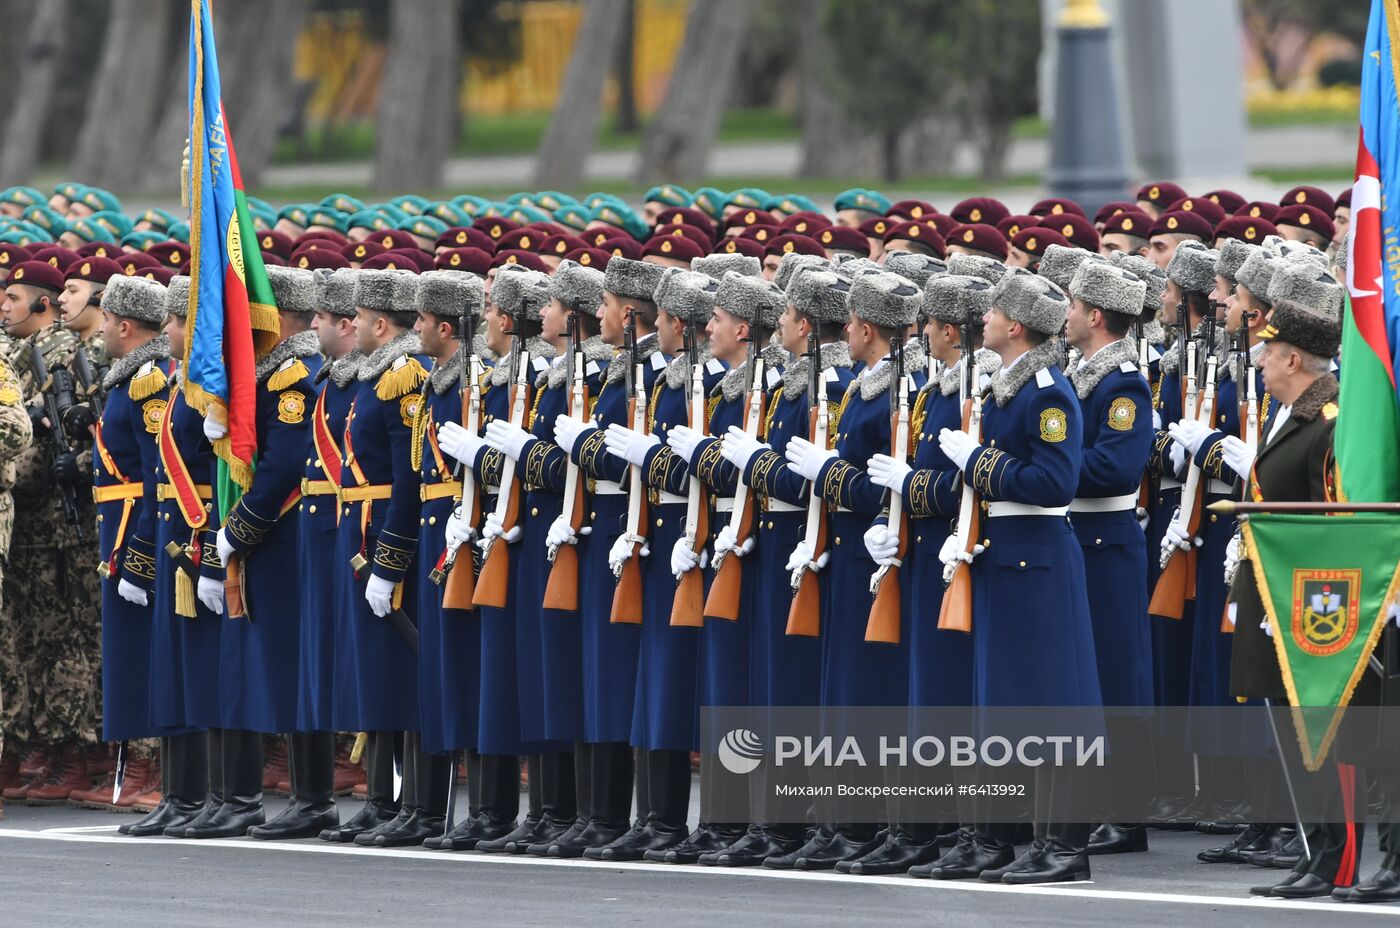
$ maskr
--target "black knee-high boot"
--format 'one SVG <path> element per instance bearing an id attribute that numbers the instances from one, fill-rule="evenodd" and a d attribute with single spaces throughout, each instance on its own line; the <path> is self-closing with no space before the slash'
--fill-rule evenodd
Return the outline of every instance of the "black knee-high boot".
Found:
<path id="1" fill-rule="evenodd" d="M 394 819 L 400 807 L 400 802 L 394 795 L 393 782 L 394 732 L 370 732 L 366 734 L 365 755 L 367 782 L 367 800 L 361 810 L 347 822 L 321 831 L 319 838 L 338 843 L 352 842 L 358 835 L 375 829 Z"/>
<path id="2" fill-rule="evenodd" d="M 629 813 L 632 801 L 633 775 L 633 756 L 631 746 L 625 743 L 598 743 L 584 746 L 590 769 L 587 784 L 589 808 L 586 822 L 582 828 L 563 835 L 544 850 L 544 857 L 577 858 L 590 848 L 601 848 L 617 840 L 628 832 Z M 575 766 L 582 762 L 576 753 Z M 539 853 L 533 847 L 530 853 Z"/>
<path id="3" fill-rule="evenodd" d="M 495 839 L 478 841 L 475 850 L 485 853 L 524 853 L 536 833 L 543 816 L 543 798 L 541 773 L 542 755 L 536 754 L 525 757 L 528 775 L 527 794 L 527 814 L 519 824 L 505 834 Z M 499 792 L 503 800 L 507 787 L 502 782 Z M 518 777 L 516 783 L 516 808 L 518 811 Z"/>
<path id="4" fill-rule="evenodd" d="M 185 838 L 220 838 L 244 836 L 249 828 L 264 823 L 265 817 L 262 801 L 262 777 L 264 762 L 263 742 L 261 733 L 239 730 L 225 730 L 222 763 L 224 797 L 218 811 L 203 824 L 192 824 L 185 832 Z"/>
<path id="5" fill-rule="evenodd" d="M 449 756 L 428 754 L 423 750 L 419 732 L 410 732 L 405 735 L 404 756 L 405 760 L 403 804 L 400 814 L 393 823 L 372 833 L 356 837 L 356 843 L 377 847 L 419 846 L 429 837 L 441 835 L 444 824 L 448 785 L 455 776 Z"/>
<path id="6" fill-rule="evenodd" d="M 208 741 L 205 732 L 199 731 L 162 739 L 163 755 L 162 760 L 163 798 L 155 813 L 132 825 L 127 833 L 138 837 L 164 834 L 166 828 L 190 824 L 203 810 L 209 779 Z"/>
<path id="7" fill-rule="evenodd" d="M 293 797 L 284 811 L 266 824 L 249 830 L 249 837 L 268 840 L 305 838 L 318 835 L 322 830 L 336 826 L 340 821 L 333 797 L 334 759 L 334 734 L 329 732 L 294 733 L 289 736 L 289 764 Z"/>
<path id="8" fill-rule="evenodd" d="M 157 830 L 152 830 L 158 822 L 167 821 L 166 809 L 170 792 L 170 773 L 172 760 L 170 756 L 169 737 L 162 736 L 158 740 L 158 761 L 161 777 L 161 799 L 152 810 L 136 821 L 124 823 L 118 827 L 119 834 L 141 837 L 162 834 L 165 824 Z"/>

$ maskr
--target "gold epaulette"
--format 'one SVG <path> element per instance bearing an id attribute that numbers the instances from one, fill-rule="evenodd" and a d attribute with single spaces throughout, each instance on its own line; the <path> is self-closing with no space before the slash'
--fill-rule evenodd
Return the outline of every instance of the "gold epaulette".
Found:
<path id="1" fill-rule="evenodd" d="M 397 365 L 384 372 L 377 381 L 375 391 L 378 398 L 384 401 L 398 399 L 418 389 L 427 377 L 427 372 L 414 357 L 407 356 L 402 364 Z"/>
<path id="2" fill-rule="evenodd" d="M 158 364 L 152 363 L 149 371 L 133 376 L 130 381 L 128 391 L 130 398 L 135 401 L 141 401 L 161 391 L 167 385 L 167 376 L 165 372 Z"/>
<path id="3" fill-rule="evenodd" d="M 297 383 L 309 376 L 309 372 L 301 359 L 292 359 L 290 363 L 270 375 L 267 382 L 268 390 L 278 392 Z"/>

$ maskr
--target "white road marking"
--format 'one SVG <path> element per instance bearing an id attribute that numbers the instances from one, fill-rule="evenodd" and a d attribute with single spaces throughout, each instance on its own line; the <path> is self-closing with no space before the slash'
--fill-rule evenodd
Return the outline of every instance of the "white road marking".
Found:
<path id="1" fill-rule="evenodd" d="M 942 891 L 1065 896 L 1077 898 L 1241 908 L 1282 909 L 1357 915 L 1400 916 L 1400 906 L 1357 905 L 1320 900 L 1292 900 L 1242 896 L 1227 896 L 1097 889 L 1092 882 L 1023 886 L 1013 886 L 967 881 L 917 880 L 902 876 L 858 877 L 828 872 L 775 871 L 758 868 L 728 868 L 645 863 L 612 863 L 577 860 L 552 860 L 526 856 L 436 852 L 410 848 L 396 849 L 367 848 L 326 843 L 261 842 L 251 839 L 209 839 L 180 841 L 180 848 L 191 851 L 206 848 L 375 857 L 464 866 L 485 865 L 595 869 L 718 877 L 813 881 L 852 886 L 880 885 L 893 888 L 930 892 Z M 121 844 L 128 846 L 170 846 L 175 842 L 157 838 L 149 841 L 118 835 L 110 825 L 99 828 L 32 830 L 0 828 L 0 837 L 64 842 Z"/>

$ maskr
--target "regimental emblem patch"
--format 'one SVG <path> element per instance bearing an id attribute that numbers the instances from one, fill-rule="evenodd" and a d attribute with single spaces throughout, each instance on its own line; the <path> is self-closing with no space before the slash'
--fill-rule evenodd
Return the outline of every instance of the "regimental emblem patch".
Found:
<path id="1" fill-rule="evenodd" d="M 1042 411 L 1040 415 L 1040 436 L 1045 442 L 1056 443 L 1065 440 L 1067 427 L 1066 414 L 1063 410 L 1052 407 Z"/>
<path id="2" fill-rule="evenodd" d="M 300 424 L 304 418 L 306 406 L 306 399 L 304 394 L 295 390 L 289 390 L 280 394 L 278 402 L 278 420 L 287 424 Z"/>
<path id="3" fill-rule="evenodd" d="M 143 422 L 145 429 L 148 433 L 155 434 L 159 432 L 167 403 L 165 399 L 153 399 L 144 403 L 142 407 Z"/>
<path id="4" fill-rule="evenodd" d="M 1119 397 L 1112 402 L 1108 414 L 1108 424 L 1110 428 L 1119 431 L 1130 431 L 1135 423 L 1136 413 L 1136 406 L 1129 397 Z"/>
<path id="5" fill-rule="evenodd" d="M 1362 573 L 1360 569 L 1339 569 L 1329 570 L 1295 569 L 1293 573 L 1293 600 L 1290 632 L 1297 646 L 1313 656 L 1328 656 L 1343 650 L 1351 643 L 1359 628 L 1359 609 Z"/>
<path id="6" fill-rule="evenodd" d="M 400 413 L 403 424 L 408 427 L 412 428 L 417 414 L 419 405 L 421 401 L 421 393 L 414 392 L 403 396 L 400 400 Z"/>

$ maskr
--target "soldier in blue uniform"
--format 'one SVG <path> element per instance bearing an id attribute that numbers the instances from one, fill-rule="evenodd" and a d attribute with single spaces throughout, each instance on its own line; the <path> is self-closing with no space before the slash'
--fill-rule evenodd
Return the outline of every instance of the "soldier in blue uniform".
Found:
<path id="1" fill-rule="evenodd" d="M 218 692 L 219 634 L 224 604 L 223 575 L 214 540 L 216 520 L 210 514 L 216 459 L 203 430 L 203 417 L 180 396 L 178 372 L 170 378 L 170 394 L 157 438 L 159 467 L 156 496 L 156 580 L 151 635 L 151 723 L 168 733 L 162 740 L 162 801 L 148 816 L 128 826 L 126 833 L 135 836 L 162 835 L 166 828 L 190 824 L 202 813 L 210 780 L 207 730 L 221 726 Z M 173 277 L 165 295 L 166 333 L 173 358 L 184 356 L 189 277 Z M 177 562 L 166 546 L 174 543 L 184 562 Z M 210 791 L 211 805 L 216 807 L 219 799 Z"/>
<path id="2" fill-rule="evenodd" d="M 1001 364 L 996 353 L 982 347 L 982 319 L 991 305 L 993 284 L 983 278 L 958 273 L 931 277 L 924 288 L 923 310 L 930 353 L 943 365 L 942 373 L 920 392 L 911 414 L 911 433 L 917 437 L 908 462 L 897 462 L 885 453 L 870 459 L 869 470 L 872 481 L 901 493 L 911 520 L 909 549 L 901 575 L 910 614 L 927 616 L 929 620 L 910 623 L 909 667 L 911 717 L 917 727 L 918 707 L 951 707 L 972 705 L 972 640 L 968 634 L 936 627 L 944 590 L 940 556 L 961 502 L 961 475 L 940 448 L 938 437 L 943 429 L 961 429 L 967 384 L 979 397 Z M 902 853 L 856 861 L 850 872 L 861 873 L 898 872 L 902 863 L 910 876 L 929 877 L 941 859 L 928 859 L 937 846 L 927 827 L 901 821 L 899 830 L 907 834 Z M 975 816 L 970 798 L 956 803 L 958 826 L 948 853 L 964 853 L 975 840 Z M 877 564 L 884 563 L 898 547 L 881 520 L 866 533 L 866 547 Z M 976 256 L 963 256 L 957 262 L 990 261 Z M 971 359 L 963 357 L 964 346 L 972 351 Z"/>
<path id="3" fill-rule="evenodd" d="M 803 437 L 789 438 L 784 455 L 795 472 L 814 486 L 834 510 L 830 516 L 828 535 L 832 546 L 825 593 L 828 600 L 822 639 L 822 705 L 830 707 L 907 705 L 908 695 L 908 636 L 902 632 L 898 643 L 865 641 L 871 603 L 870 581 L 877 567 L 862 544 L 864 534 L 885 505 L 885 488 L 874 483 L 864 469 L 871 457 L 891 449 L 890 391 L 898 389 L 889 355 L 892 341 L 903 341 L 922 305 L 922 291 L 908 279 L 882 271 L 857 274 L 851 286 L 846 331 L 852 359 L 866 365 L 844 393 L 834 449 L 819 448 Z M 818 831 L 803 847 L 785 856 L 768 858 L 763 865 L 770 868 L 831 869 L 844 860 L 855 860 L 878 848 L 876 825 L 841 821 L 837 812 L 834 829 Z"/>
<path id="4" fill-rule="evenodd" d="M 159 334 L 165 315 L 165 288 L 156 282 L 133 278 L 113 278 L 103 294 L 102 338 L 109 357 L 116 359 L 103 381 L 107 399 L 95 432 L 93 497 L 97 510 L 102 588 L 103 741 L 123 741 L 159 735 L 150 712 L 151 601 L 155 586 L 156 490 L 157 436 L 168 402 L 169 340 Z M 41 280 L 54 269 L 42 262 L 25 262 L 12 271 L 11 284 L 19 273 Z"/>
<path id="5" fill-rule="evenodd" d="M 521 669 L 534 655 L 522 649 L 532 640 L 522 626 L 541 604 L 527 601 L 521 592 L 520 579 L 526 558 L 520 547 L 529 508 L 523 509 L 520 522 L 506 531 L 496 505 L 483 509 L 482 542 L 509 545 L 505 607 L 480 605 L 478 611 L 481 630 L 479 751 L 484 755 L 528 755 L 529 811 L 519 826 L 496 838 L 478 841 L 475 850 L 490 853 L 524 853 L 530 845 L 563 833 L 573 823 L 572 765 L 558 756 L 568 742 L 549 742 L 542 737 L 541 705 L 529 677 L 521 677 Z M 492 388 L 483 401 L 487 408 L 482 422 L 510 421 L 513 389 L 522 361 L 527 365 L 527 385 L 547 369 L 555 353 L 553 346 L 539 337 L 541 312 L 549 297 L 546 275 L 508 263 L 500 268 L 489 291 L 486 311 L 487 345 L 503 358 L 491 371 Z M 445 424 L 437 433 L 442 450 L 457 460 L 472 462 L 478 480 L 498 488 L 508 456 L 455 424 Z M 461 533 L 448 526 L 449 543 Z M 515 473 L 516 480 L 525 480 L 523 467 Z"/>
<path id="6" fill-rule="evenodd" d="M 973 556 L 973 693 L 976 706 L 1053 705 L 1098 706 L 1101 702 L 1081 548 L 1066 515 L 1078 483 L 1082 448 L 1082 425 L 1074 391 L 1057 366 L 1060 350 L 1055 340 L 1063 327 L 1069 300 L 1052 282 L 1023 270 L 1010 269 L 993 292 L 992 307 L 984 318 L 984 341 L 1002 360 L 1002 368 L 990 387 L 993 401 L 985 406 L 981 443 L 964 431 L 948 429 L 939 434 L 940 447 L 988 505 L 980 543 L 966 553 L 951 535 L 942 558 L 946 566 Z M 947 878 L 977 876 L 992 882 L 1028 883 L 1088 878 L 1088 824 L 1057 821 L 1054 814 L 1063 807 L 1044 766 L 1036 768 L 1035 795 L 1045 814 L 1043 837 L 1015 860 L 1007 824 L 978 825 L 979 841 L 956 859 L 941 860 L 932 875 Z M 1040 608 L 1028 614 L 1022 604 L 1034 600 Z"/>
<path id="7" fill-rule="evenodd" d="M 1147 552 L 1145 535 L 1136 515 L 1140 486 L 1152 450 L 1151 391 L 1138 366 L 1138 346 L 1130 331 L 1141 314 L 1147 285 L 1133 273 L 1103 261 L 1084 261 L 1069 284 L 1070 304 L 1065 335 L 1082 359 L 1070 377 L 1080 404 L 1084 445 L 1078 488 L 1070 505 L 1071 521 L 1083 552 L 1089 600 L 1100 687 L 1105 703 L 1116 706 L 1151 706 L 1153 701 L 1151 640 L 1147 614 Z M 1145 825 L 1104 823 L 1090 836 L 1089 853 L 1100 854 L 1147 850 Z M 1145 716 L 1114 719 L 1109 733 L 1113 751 L 1144 756 L 1150 748 L 1150 722 Z M 1138 806 L 1146 806 L 1151 793 L 1134 797 Z M 1133 781 L 1134 787 L 1150 790 L 1151 783 Z"/>

